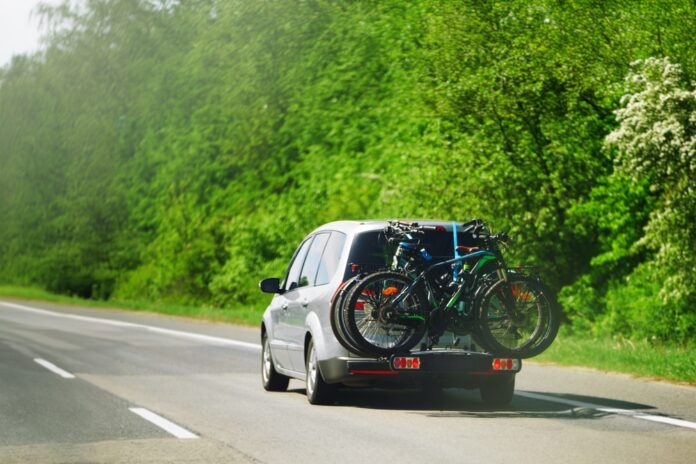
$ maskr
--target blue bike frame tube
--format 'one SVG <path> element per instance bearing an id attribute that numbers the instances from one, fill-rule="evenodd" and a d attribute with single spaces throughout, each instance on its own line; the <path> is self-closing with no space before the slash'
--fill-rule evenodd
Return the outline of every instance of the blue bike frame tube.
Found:
<path id="1" fill-rule="evenodd" d="M 458 247 L 457 226 L 455 222 L 453 222 L 452 225 L 453 240 L 454 258 L 460 258 L 460 256 L 457 249 Z M 457 264 L 459 265 L 454 266 L 453 271 L 453 280 L 456 281 L 459 275 L 459 272 L 461 268 L 461 263 Z"/>

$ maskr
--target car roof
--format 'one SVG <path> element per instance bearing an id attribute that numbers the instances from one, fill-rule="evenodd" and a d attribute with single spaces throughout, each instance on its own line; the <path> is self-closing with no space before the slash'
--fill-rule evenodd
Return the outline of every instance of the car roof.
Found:
<path id="1" fill-rule="evenodd" d="M 368 219 L 364 220 L 356 220 L 336 221 L 325 224 L 315 229 L 311 234 L 329 230 L 338 231 L 350 234 L 354 234 L 367 231 L 375 230 L 379 230 L 387 226 L 389 220 L 381 219 Z M 452 231 L 452 224 L 455 223 L 460 227 L 461 223 L 457 221 L 436 220 L 428 219 L 398 219 L 399 221 L 411 223 L 416 222 L 422 225 L 439 225 L 444 227 L 448 231 Z"/>

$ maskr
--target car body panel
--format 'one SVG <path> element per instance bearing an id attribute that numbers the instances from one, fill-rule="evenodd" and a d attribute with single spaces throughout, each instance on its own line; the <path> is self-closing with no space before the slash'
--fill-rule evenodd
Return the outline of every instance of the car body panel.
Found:
<path id="1" fill-rule="evenodd" d="M 283 320 L 285 309 L 283 309 L 287 304 L 285 295 L 275 295 L 267 310 L 268 314 L 267 318 L 269 322 L 265 325 L 267 326 L 272 356 L 277 367 L 286 368 L 290 366 L 288 354 L 288 340 L 287 331 L 283 330 L 284 327 Z"/>

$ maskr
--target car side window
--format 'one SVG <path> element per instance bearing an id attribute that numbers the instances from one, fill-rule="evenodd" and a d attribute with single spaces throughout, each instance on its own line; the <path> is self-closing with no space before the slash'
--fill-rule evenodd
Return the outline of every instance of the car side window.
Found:
<path id="1" fill-rule="evenodd" d="M 300 272 L 305 261 L 308 251 L 313 240 L 312 236 L 303 242 L 298 249 L 290 266 L 287 274 L 283 288 L 287 291 L 293 290 L 299 286 L 300 278 Z"/>
<path id="2" fill-rule="evenodd" d="M 339 232 L 332 232 L 320 261 L 315 280 L 315 286 L 327 284 L 336 273 L 346 239 L 346 235 Z"/>
<path id="3" fill-rule="evenodd" d="M 322 254 L 330 236 L 330 233 L 321 233 L 316 235 L 312 244 L 307 254 L 300 276 L 298 286 L 301 287 L 315 285 L 315 278 Z"/>

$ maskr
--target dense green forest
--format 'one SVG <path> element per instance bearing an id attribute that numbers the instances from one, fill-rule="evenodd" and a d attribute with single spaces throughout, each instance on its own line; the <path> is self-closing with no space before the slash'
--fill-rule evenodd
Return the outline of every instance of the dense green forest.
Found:
<path id="1" fill-rule="evenodd" d="M 268 299 L 256 290 L 259 278 L 281 274 L 296 245 L 313 227 L 335 219 L 417 217 L 465 220 L 480 216 L 514 236 L 511 261 L 538 264 L 546 280 L 558 291 L 572 331 L 687 343 L 696 335 L 696 55 L 696 2 L 683 0 L 526 0 L 522 1 L 360 0 L 89 0 L 39 8 L 45 34 L 40 52 L 15 58 L 0 71 L 0 283 L 39 286 L 55 292 L 102 299 L 141 300 L 226 307 L 263 306 Z"/>

